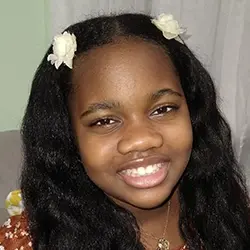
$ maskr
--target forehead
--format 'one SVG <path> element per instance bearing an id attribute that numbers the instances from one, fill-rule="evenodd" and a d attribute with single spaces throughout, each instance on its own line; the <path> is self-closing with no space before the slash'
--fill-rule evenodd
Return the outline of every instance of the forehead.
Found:
<path id="1" fill-rule="evenodd" d="M 133 93 L 128 93 L 130 94 L 137 93 L 136 89 L 146 91 L 150 88 L 171 88 L 177 91 L 182 91 L 179 83 L 179 79 L 173 65 L 166 52 L 160 47 L 154 44 L 140 40 L 131 39 L 129 40 L 121 40 L 115 43 L 106 45 L 93 49 L 87 54 L 76 60 L 73 71 L 73 83 L 81 94 L 90 97 L 106 98 L 108 94 L 115 93 L 128 92 L 129 89 L 133 89 Z"/>

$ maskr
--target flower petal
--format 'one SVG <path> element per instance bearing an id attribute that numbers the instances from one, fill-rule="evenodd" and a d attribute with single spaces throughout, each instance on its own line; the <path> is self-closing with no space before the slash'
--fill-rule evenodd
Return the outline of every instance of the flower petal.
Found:
<path id="1" fill-rule="evenodd" d="M 67 65 L 71 70 L 72 68 L 72 59 L 67 59 L 65 60 L 64 61 L 65 65 Z"/>
<path id="2" fill-rule="evenodd" d="M 57 35 L 54 37 L 53 48 L 53 54 L 48 55 L 47 60 L 51 62 L 51 64 L 55 64 L 56 69 L 58 69 L 63 62 L 66 65 L 70 68 L 72 68 L 72 62 L 75 55 L 75 51 L 77 50 L 76 36 L 65 31 L 63 34 Z"/>
<path id="3" fill-rule="evenodd" d="M 55 61 L 55 66 L 57 70 L 63 62 L 63 60 L 61 59 L 59 59 Z"/>
<path id="4" fill-rule="evenodd" d="M 163 24 L 157 20 L 155 19 L 154 18 L 151 22 L 160 30 L 163 31 L 164 29 L 164 24 Z"/>
<path id="5" fill-rule="evenodd" d="M 179 38 L 177 37 L 181 34 L 185 33 L 186 31 L 187 30 L 181 27 L 180 27 L 179 23 L 174 19 L 173 15 L 169 14 L 160 14 L 157 19 L 152 19 L 151 21 L 158 29 L 162 31 L 164 37 L 169 40 L 171 39 L 175 39 L 180 42 L 183 43 L 183 41 Z"/>
<path id="6" fill-rule="evenodd" d="M 175 34 L 165 31 L 163 31 L 163 35 L 166 39 L 170 40 L 177 37 L 179 35 Z"/>
<path id="7" fill-rule="evenodd" d="M 165 13 L 159 15 L 158 20 L 162 22 L 166 22 L 174 20 L 173 15 L 171 14 L 163 14 Z"/>
<path id="8" fill-rule="evenodd" d="M 47 61 L 51 61 L 52 66 L 53 65 L 57 59 L 57 58 L 54 54 L 50 54 L 49 56 L 48 54 Z"/>

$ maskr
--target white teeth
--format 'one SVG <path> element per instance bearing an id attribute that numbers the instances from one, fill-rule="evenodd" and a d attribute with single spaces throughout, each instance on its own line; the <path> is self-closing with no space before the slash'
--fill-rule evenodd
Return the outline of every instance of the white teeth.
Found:
<path id="1" fill-rule="evenodd" d="M 128 169 L 128 173 L 131 174 L 132 174 L 133 170 L 132 172 L 132 169 Z"/>
<path id="2" fill-rule="evenodd" d="M 142 167 L 140 167 L 137 169 L 137 173 L 140 175 L 145 175 L 146 171 L 147 170 Z"/>
<path id="3" fill-rule="evenodd" d="M 146 173 L 149 174 L 153 172 L 153 167 L 154 166 L 150 165 L 146 167 Z"/>
<path id="4" fill-rule="evenodd" d="M 132 173 L 130 173 L 134 175 L 137 174 L 137 170 L 136 169 L 132 169 Z"/>
<path id="5" fill-rule="evenodd" d="M 145 176 L 152 174 L 156 172 L 160 169 L 162 165 L 159 163 L 160 164 L 148 165 L 148 166 L 144 168 L 145 167 L 140 167 L 136 169 L 137 168 L 124 170 L 123 169 L 122 174 L 127 175 L 134 177 Z"/>

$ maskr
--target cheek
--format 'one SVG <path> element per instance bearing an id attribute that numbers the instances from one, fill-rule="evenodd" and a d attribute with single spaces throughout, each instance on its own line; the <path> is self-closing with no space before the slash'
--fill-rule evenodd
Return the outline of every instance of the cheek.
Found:
<path id="1" fill-rule="evenodd" d="M 193 139 L 192 130 L 191 126 L 189 126 L 185 129 L 178 129 L 177 127 L 175 134 L 174 131 L 171 133 L 171 139 L 173 148 L 174 148 L 178 151 L 185 153 L 186 152 L 190 152 L 192 148 Z"/>
<path id="2" fill-rule="evenodd" d="M 165 141 L 171 151 L 171 154 L 189 158 L 190 154 L 191 154 L 193 141 L 193 136 L 191 122 L 188 116 L 184 117 L 176 122 L 173 126 L 169 126 L 166 130 L 165 135 Z"/>
<path id="3" fill-rule="evenodd" d="M 112 165 L 113 156 L 116 149 L 115 145 L 116 145 L 114 141 L 105 139 L 103 138 L 98 138 L 98 139 L 94 136 L 89 137 L 87 136 L 82 136 L 83 139 L 78 141 L 79 145 L 79 148 L 80 154 L 83 164 L 85 167 L 87 171 L 103 170 Z"/>

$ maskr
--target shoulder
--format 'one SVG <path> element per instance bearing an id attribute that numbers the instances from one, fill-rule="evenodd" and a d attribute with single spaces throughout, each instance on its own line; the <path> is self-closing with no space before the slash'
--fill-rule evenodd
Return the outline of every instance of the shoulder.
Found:
<path id="1" fill-rule="evenodd" d="M 21 192 L 19 189 L 14 191 L 10 192 L 5 201 L 6 208 L 8 212 L 10 217 L 0 228 L 0 250 L 31 250 L 32 248 L 31 238 L 29 234 L 27 217 L 24 211 L 22 200 Z"/>
<path id="2" fill-rule="evenodd" d="M 29 234 L 27 219 L 26 215 L 23 213 L 20 215 L 16 215 L 9 218 L 0 228 L 0 250 L 17 250 L 15 249 L 22 250 L 31 250 L 32 248 L 31 238 Z"/>

